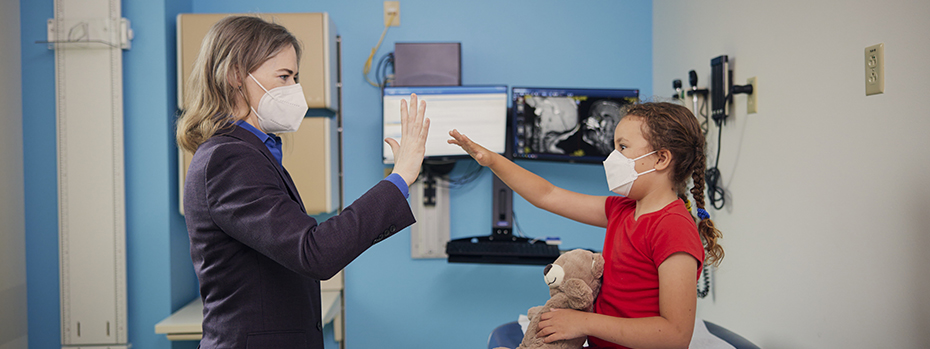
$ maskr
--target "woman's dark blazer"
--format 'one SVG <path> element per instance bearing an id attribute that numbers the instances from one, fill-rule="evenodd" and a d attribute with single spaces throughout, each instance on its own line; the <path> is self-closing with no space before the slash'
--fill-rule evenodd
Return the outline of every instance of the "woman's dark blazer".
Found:
<path id="1" fill-rule="evenodd" d="M 202 348 L 323 348 L 319 280 L 330 278 L 369 247 L 415 222 L 409 205 L 401 192 L 394 184 L 383 180 L 343 210 L 339 215 L 320 223 L 307 215 L 291 177 L 253 133 L 234 125 L 229 129 L 223 130 L 203 143 L 192 158 L 184 188 L 184 211 L 191 244 L 191 254 L 204 305 Z"/>

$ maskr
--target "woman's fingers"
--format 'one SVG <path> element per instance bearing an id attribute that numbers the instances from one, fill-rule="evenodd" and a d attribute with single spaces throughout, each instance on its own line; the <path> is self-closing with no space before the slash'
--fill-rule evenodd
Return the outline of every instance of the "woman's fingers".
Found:
<path id="1" fill-rule="evenodd" d="M 392 139 L 385 140 L 392 148 L 395 160 L 394 173 L 401 175 L 410 186 L 419 174 L 425 152 L 425 145 L 428 134 L 429 119 L 425 118 L 426 102 L 418 100 L 416 94 L 411 94 L 409 105 L 405 100 L 401 100 L 401 115 L 402 131 L 401 138 L 399 143 Z"/>
<path id="2" fill-rule="evenodd" d="M 385 141 L 391 147 L 392 151 L 392 152 L 396 157 L 397 151 L 400 145 L 399 144 L 395 139 L 391 138 L 386 138 Z"/>
<path id="3" fill-rule="evenodd" d="M 425 117 L 426 111 L 426 102 L 422 100 L 419 104 L 417 111 L 417 116 L 420 121 L 423 125 L 420 131 L 420 136 L 425 143 L 428 134 L 429 126 L 430 121 L 429 118 Z"/>

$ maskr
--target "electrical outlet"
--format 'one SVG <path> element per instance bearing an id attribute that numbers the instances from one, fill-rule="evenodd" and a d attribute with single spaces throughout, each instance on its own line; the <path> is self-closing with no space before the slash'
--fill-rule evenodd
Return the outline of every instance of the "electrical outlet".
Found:
<path id="1" fill-rule="evenodd" d="M 757 77 L 754 77 L 747 79 L 747 85 L 752 85 L 752 93 L 748 95 L 747 100 L 747 114 L 753 114 L 758 112 L 758 98 L 759 92 L 757 82 Z"/>
<path id="2" fill-rule="evenodd" d="M 384 1 L 384 23 L 385 27 L 392 26 L 400 26 L 400 8 L 399 1 Z M 393 21 L 391 16 L 393 13 Z"/>
<path id="3" fill-rule="evenodd" d="M 882 43 L 865 48 L 865 75 L 866 95 L 882 94 L 884 90 L 884 47 L 883 42 Z"/>

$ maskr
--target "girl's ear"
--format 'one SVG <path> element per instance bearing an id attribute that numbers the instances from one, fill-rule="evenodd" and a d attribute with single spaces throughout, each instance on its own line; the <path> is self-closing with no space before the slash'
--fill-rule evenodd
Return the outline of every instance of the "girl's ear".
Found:
<path id="1" fill-rule="evenodd" d="M 669 150 L 665 149 L 661 149 L 656 152 L 658 158 L 655 168 L 658 172 L 667 168 L 671 165 L 672 158 L 672 154 Z"/>

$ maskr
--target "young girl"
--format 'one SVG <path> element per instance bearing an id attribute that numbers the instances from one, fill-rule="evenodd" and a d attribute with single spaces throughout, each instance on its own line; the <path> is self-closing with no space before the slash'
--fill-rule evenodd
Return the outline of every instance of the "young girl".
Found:
<path id="1" fill-rule="evenodd" d="M 604 163 L 609 189 L 623 196 L 593 196 L 564 190 L 475 143 L 456 130 L 451 130 L 449 143 L 459 145 L 480 164 L 488 167 L 512 189 L 535 206 L 580 222 L 607 228 L 603 254 L 606 261 L 602 288 L 595 302 L 594 314 L 572 310 L 554 310 L 542 315 L 538 335 L 546 338 L 546 342 L 588 336 L 589 346 L 597 348 L 686 348 L 690 343 L 695 319 L 696 284 L 705 260 L 715 265 L 723 258 L 723 249 L 715 242 L 720 235 L 704 208 L 705 141 L 696 119 L 687 108 L 668 103 L 645 103 L 632 106 L 615 130 L 614 150 Z M 700 221 L 696 226 L 683 201 L 689 175 L 695 183 L 691 191 L 697 205 Z"/>

